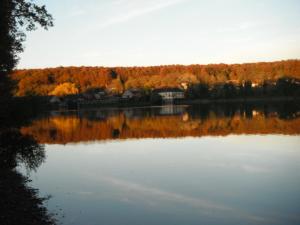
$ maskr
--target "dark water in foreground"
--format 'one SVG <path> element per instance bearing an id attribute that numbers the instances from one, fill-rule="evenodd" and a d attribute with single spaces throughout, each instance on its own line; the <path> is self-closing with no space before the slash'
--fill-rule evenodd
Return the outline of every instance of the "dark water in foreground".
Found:
<path id="1" fill-rule="evenodd" d="M 42 195 L 51 194 L 52 198 L 48 201 L 47 207 L 50 212 L 57 213 L 56 218 L 63 224 L 110 224 L 114 225 L 190 224 L 300 224 L 300 115 L 297 109 L 284 110 L 284 107 L 269 107 L 263 106 L 236 106 L 229 108 L 219 107 L 205 108 L 198 106 L 173 106 L 127 109 L 110 109 L 64 112 L 53 112 L 35 119 L 31 124 L 21 129 L 21 133 L 33 135 L 40 144 L 45 144 L 46 160 L 37 170 L 30 173 L 31 185 L 39 189 Z M 21 171 L 27 172 L 20 167 Z"/>

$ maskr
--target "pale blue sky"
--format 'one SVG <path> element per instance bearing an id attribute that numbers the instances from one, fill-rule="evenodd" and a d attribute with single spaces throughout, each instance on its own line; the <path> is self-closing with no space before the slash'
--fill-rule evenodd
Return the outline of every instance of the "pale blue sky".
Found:
<path id="1" fill-rule="evenodd" d="M 45 4 L 55 19 L 55 26 L 48 31 L 40 30 L 28 34 L 25 46 L 25 52 L 21 54 L 21 58 L 18 68 L 38 68 L 62 66 L 131 66 L 173 64 L 237 63 L 300 58 L 300 0 L 294 0 L 140 0 L 39 0 L 38 3 Z"/>

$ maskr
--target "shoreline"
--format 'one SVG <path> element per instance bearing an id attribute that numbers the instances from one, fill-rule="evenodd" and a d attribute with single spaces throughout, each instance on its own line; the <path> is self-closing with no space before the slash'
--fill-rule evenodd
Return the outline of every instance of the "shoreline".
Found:
<path id="1" fill-rule="evenodd" d="M 195 105 L 199 104 L 199 105 L 222 104 L 236 104 L 243 103 L 241 104 L 260 103 L 267 103 L 290 102 L 299 102 L 300 104 L 300 97 L 266 97 L 262 98 L 258 97 L 252 97 L 250 98 L 245 98 L 223 99 L 190 99 L 176 100 L 172 102 L 167 103 L 161 102 L 163 103 L 152 103 L 149 101 L 134 101 L 120 102 L 110 103 L 112 104 L 106 103 L 104 104 L 100 101 L 88 102 L 82 103 L 79 107 L 75 107 L 78 109 L 91 108 L 99 108 L 104 107 L 102 108 L 113 107 L 119 108 L 142 107 L 153 106 L 176 105 Z"/>
<path id="2" fill-rule="evenodd" d="M 36 111 L 45 111 L 43 112 L 54 110 L 76 110 L 94 108 L 108 108 L 112 107 L 117 108 L 145 107 L 155 106 L 176 105 L 211 105 L 218 104 L 222 105 L 241 104 L 277 104 L 281 102 L 296 103 L 300 103 L 300 97 L 254 97 L 242 98 L 220 99 L 182 99 L 167 103 L 161 102 L 141 101 L 132 99 L 132 100 L 108 102 L 104 102 L 100 100 L 86 101 L 78 104 L 78 102 L 74 102 L 70 104 L 57 104 L 49 103 L 50 96 L 37 96 L 33 97 L 14 97 L 9 102 L 2 102 L 7 106 L 2 109 L 7 108 L 6 113 L 2 112 L 7 116 L 9 115 L 15 117 L 17 113 L 20 109 L 25 109 L 24 113 L 29 115 Z M 11 112 L 7 115 L 8 110 Z"/>
<path id="3" fill-rule="evenodd" d="M 185 104 L 202 104 L 221 103 L 253 103 L 272 102 L 292 102 L 290 101 L 300 102 L 300 97 L 250 97 L 248 98 L 242 98 L 222 99 L 189 99 L 181 100 L 180 103 Z"/>

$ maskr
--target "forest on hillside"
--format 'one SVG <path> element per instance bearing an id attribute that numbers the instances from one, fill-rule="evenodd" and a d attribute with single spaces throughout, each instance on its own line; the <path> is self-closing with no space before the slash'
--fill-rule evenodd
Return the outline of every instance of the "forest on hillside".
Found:
<path id="1" fill-rule="evenodd" d="M 300 60 L 285 60 L 287 61 L 268 62 L 237 64 L 230 64 L 188 65 L 175 65 L 140 67 L 63 67 L 40 69 L 15 70 L 10 76 L 15 83 L 14 96 L 42 96 L 55 95 L 55 91 L 60 88 L 68 90 L 65 94 L 74 94 L 83 93 L 91 89 L 97 88 L 101 88 L 110 93 L 116 94 L 120 94 L 129 89 L 134 88 L 139 88 L 149 92 L 153 89 L 175 87 L 185 89 L 187 95 L 194 98 L 212 96 L 227 97 L 240 96 L 242 92 L 245 95 L 250 95 L 256 92 L 262 94 L 277 95 L 300 95 Z M 219 90 L 221 86 L 222 91 L 218 95 Z"/>

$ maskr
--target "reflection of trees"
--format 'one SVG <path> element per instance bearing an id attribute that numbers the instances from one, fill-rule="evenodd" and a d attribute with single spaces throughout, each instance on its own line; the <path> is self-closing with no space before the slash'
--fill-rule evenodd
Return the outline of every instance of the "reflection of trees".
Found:
<path id="1" fill-rule="evenodd" d="M 46 208 L 42 205 L 46 199 L 38 196 L 38 190 L 27 186 L 28 179 L 15 169 L 19 165 L 23 163 L 28 170 L 34 170 L 38 168 L 45 159 L 45 155 L 44 146 L 37 143 L 33 136 L 21 134 L 20 130 L 16 128 L 2 127 L 0 129 L 0 224 L 11 225 L 20 225 L 18 224 L 27 225 L 48 225 L 55 224 L 53 217 L 49 215 Z"/>
<path id="2" fill-rule="evenodd" d="M 15 129 L 10 129 L 0 133 L 0 160 L 1 164 L 0 165 L 1 168 L 7 168 L 11 169 L 14 168 L 21 163 L 24 163 L 27 168 L 31 170 L 35 170 L 45 159 L 45 155 L 44 146 L 37 143 L 31 136 L 27 135 L 22 135 L 19 130 Z"/>
<path id="3" fill-rule="evenodd" d="M 47 209 L 43 206 L 43 202 L 48 198 L 42 198 L 38 196 L 38 190 L 31 188 L 26 185 L 28 179 L 22 175 L 14 170 L 4 169 L 0 169 L 0 224 L 7 225 L 51 225 L 55 224 L 54 218 L 47 213 Z"/>
<path id="4" fill-rule="evenodd" d="M 201 105 L 197 106 L 180 108 L 180 110 L 161 110 L 161 108 L 142 109 L 142 108 L 131 109 L 129 114 L 128 109 L 122 110 L 106 110 L 86 111 L 79 114 L 59 114 L 40 119 L 33 121 L 32 125 L 24 127 L 20 130 L 23 134 L 32 135 L 41 143 L 62 143 L 99 140 L 138 138 L 156 138 L 192 136 L 197 137 L 211 135 L 250 134 L 300 134 L 300 129 L 299 106 L 293 103 L 292 105 L 281 103 L 277 105 L 260 104 L 262 105 L 251 104 L 243 105 L 239 104 L 229 105 Z M 76 124 L 76 126 L 71 126 L 68 124 Z M 101 118 L 97 115 L 102 115 Z"/>

